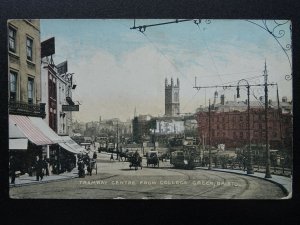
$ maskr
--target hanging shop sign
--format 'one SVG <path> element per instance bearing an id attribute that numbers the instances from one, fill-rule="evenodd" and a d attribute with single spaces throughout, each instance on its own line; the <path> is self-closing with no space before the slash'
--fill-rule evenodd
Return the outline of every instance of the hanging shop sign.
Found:
<path id="1" fill-rule="evenodd" d="M 62 111 L 79 111 L 79 105 L 62 105 Z"/>

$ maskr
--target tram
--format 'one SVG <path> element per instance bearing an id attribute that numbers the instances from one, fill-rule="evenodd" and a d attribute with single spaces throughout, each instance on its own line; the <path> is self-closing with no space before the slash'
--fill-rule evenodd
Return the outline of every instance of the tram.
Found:
<path id="1" fill-rule="evenodd" d="M 175 168 L 188 169 L 195 169 L 196 166 L 200 166 L 201 160 L 200 155 L 197 150 L 197 146 L 183 146 L 180 150 L 176 150 L 172 152 L 171 151 L 170 164 L 172 164 Z"/>

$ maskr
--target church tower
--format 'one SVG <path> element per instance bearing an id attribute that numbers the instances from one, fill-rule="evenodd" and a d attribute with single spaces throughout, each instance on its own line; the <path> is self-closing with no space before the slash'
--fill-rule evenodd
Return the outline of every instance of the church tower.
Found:
<path id="1" fill-rule="evenodd" d="M 171 84 L 168 84 L 168 81 L 166 77 L 165 82 L 165 115 L 168 116 L 179 116 L 180 111 L 179 92 L 180 83 L 179 85 L 179 80 L 177 77 L 177 83 L 175 84 L 174 85 L 173 78 L 171 78 Z"/>

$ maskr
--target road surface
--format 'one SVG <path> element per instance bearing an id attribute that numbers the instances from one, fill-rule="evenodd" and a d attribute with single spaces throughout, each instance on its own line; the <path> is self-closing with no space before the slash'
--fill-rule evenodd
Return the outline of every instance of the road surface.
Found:
<path id="1" fill-rule="evenodd" d="M 146 167 L 145 159 L 143 159 L 143 168 L 137 168 L 139 170 L 129 169 L 129 162 L 109 161 L 109 154 L 100 153 L 97 160 L 98 170 L 97 175 L 93 170 L 93 175 L 82 178 L 76 178 L 68 180 L 18 187 L 10 188 L 10 197 L 15 198 L 72 199 L 279 199 L 285 196 L 280 187 L 268 181 L 248 176 L 234 174 L 215 171 L 201 170 L 202 169 L 188 170 L 175 169 L 167 162 L 160 162 L 160 168 Z"/>

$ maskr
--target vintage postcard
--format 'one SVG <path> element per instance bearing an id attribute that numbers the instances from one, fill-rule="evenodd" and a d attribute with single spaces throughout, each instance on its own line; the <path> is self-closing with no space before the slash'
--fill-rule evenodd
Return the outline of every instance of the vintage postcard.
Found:
<path id="1" fill-rule="evenodd" d="M 175 19 L 11 19 L 7 21 L 8 55 L 9 135 L 9 196 L 14 199 L 286 199 L 292 198 L 293 156 L 293 105 L 292 84 L 293 80 L 292 57 L 292 24 L 290 20 Z"/>

